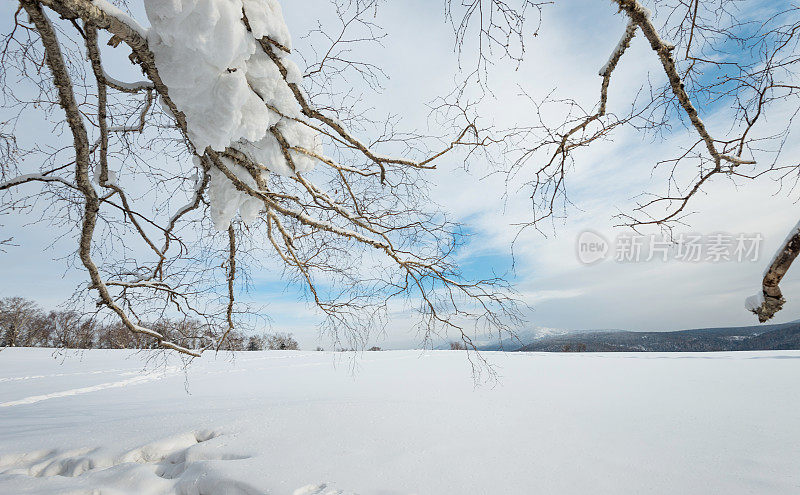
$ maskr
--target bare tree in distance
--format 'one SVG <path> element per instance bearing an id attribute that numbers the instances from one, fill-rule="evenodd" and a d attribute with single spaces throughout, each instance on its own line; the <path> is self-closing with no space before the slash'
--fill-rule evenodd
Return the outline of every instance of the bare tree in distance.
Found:
<path id="1" fill-rule="evenodd" d="M 293 337 L 291 334 L 283 333 L 277 333 L 266 335 L 266 345 L 269 350 L 299 350 L 299 344 Z"/>
<path id="2" fill-rule="evenodd" d="M 452 341 L 450 342 L 449 343 L 449 349 L 452 350 L 465 350 L 467 349 L 464 343 L 462 342 L 456 341 Z"/>
<path id="3" fill-rule="evenodd" d="M 40 309 L 34 302 L 18 297 L 9 298 L 0 299 L 0 332 L 0 346 L 7 347 L 11 347 L 25 345 L 26 340 L 35 333 L 33 324 Z"/>
<path id="4" fill-rule="evenodd" d="M 189 30 L 170 4 L 146 0 L 150 32 L 131 17 L 125 0 L 109 3 L 86 0 L 21 0 L 2 40 L 0 83 L 4 100 L 0 147 L 0 213 L 37 213 L 39 225 L 67 226 L 59 235 L 75 243 L 75 264 L 83 268 L 89 280 L 77 297 L 93 297 L 98 313 L 113 315 L 126 330 L 152 340 L 160 347 L 197 357 L 204 349 L 221 349 L 232 332 L 260 312 L 241 301 L 252 269 L 280 267 L 284 280 L 297 285 L 324 317 L 323 332 L 353 348 L 363 345 L 371 328 L 384 324 L 389 301 L 401 297 L 418 307 L 424 343 L 441 331 L 453 331 L 470 344 L 470 325 L 503 333 L 520 320 L 504 279 L 467 280 L 451 260 L 463 241 L 461 228 L 436 209 L 427 193 L 425 174 L 456 149 L 467 161 L 483 156 L 483 149 L 495 143 L 469 104 L 452 98 L 435 109 L 451 125 L 438 136 L 400 130 L 391 116 L 375 122 L 360 112 L 361 97 L 339 92 L 334 82 L 356 77 L 378 86 L 381 69 L 350 57 L 352 48 L 381 41 L 380 29 L 369 20 L 377 0 L 337 1 L 341 23 L 338 32 L 319 30 L 314 54 L 302 54 L 306 72 L 298 71 L 277 1 L 243 2 L 239 12 L 225 12 L 213 22 L 228 23 L 216 30 L 197 17 Z M 519 13 L 504 2 L 479 0 L 455 9 L 465 16 L 457 31 L 460 45 L 474 25 L 479 59 L 486 60 L 484 50 L 501 48 L 513 60 L 522 56 L 511 47 L 523 41 L 522 19 L 536 4 L 525 0 Z M 179 344 L 148 323 L 172 314 L 199 320 L 222 332 L 200 340 L 199 347 Z M 40 125 L 55 129 L 53 142 L 32 142 L 20 135 L 18 125 L 36 115 Z M 125 65 L 143 76 L 141 81 L 123 81 L 113 76 Z M 242 52 L 229 61 L 221 46 Z M 207 40 L 213 32 L 224 32 L 224 38 Z M 205 84 L 211 89 L 201 95 L 197 87 Z M 218 98 L 231 105 L 213 107 Z M 189 59 L 197 64 L 175 69 Z"/>
<path id="5" fill-rule="evenodd" d="M 19 297 L 0 298 L 0 347 L 47 347 L 65 349 L 152 349 L 157 347 L 157 342 L 143 334 L 131 332 L 117 320 L 102 321 L 89 314 L 75 309 L 43 310 L 35 302 Z M 220 334 L 220 329 L 213 329 L 199 320 L 185 319 L 162 319 L 145 324 L 178 345 L 197 350 Z M 237 330 L 229 332 L 222 348 L 227 351 L 262 350 L 266 344 L 265 336 L 253 336 L 249 339 Z"/>

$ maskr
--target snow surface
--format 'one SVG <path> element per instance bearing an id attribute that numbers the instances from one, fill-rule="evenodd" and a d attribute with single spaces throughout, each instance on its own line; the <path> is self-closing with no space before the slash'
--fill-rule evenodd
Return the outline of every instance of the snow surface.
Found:
<path id="1" fill-rule="evenodd" d="M 501 374 L 497 386 L 474 387 L 464 351 L 396 351 L 363 353 L 354 372 L 344 354 L 285 351 L 205 355 L 184 371 L 179 360 L 156 352 L 92 351 L 57 354 L 48 349 L 10 349 L 0 350 L 0 494 L 91 493 L 116 494 L 403 494 L 670 493 L 783 494 L 800 492 L 800 424 L 796 419 L 800 404 L 796 378 L 800 372 L 800 352 L 593 354 L 485 353 Z"/>

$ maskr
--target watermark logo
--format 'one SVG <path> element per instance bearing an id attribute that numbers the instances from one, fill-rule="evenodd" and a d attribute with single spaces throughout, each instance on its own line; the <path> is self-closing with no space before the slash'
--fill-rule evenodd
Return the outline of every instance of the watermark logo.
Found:
<path id="1" fill-rule="evenodd" d="M 610 258 L 619 263 L 631 263 L 656 261 L 703 262 L 753 262 L 758 260 L 763 236 L 759 233 L 745 233 L 733 234 L 720 232 L 706 235 L 695 233 L 678 234 L 670 238 L 658 235 L 644 235 L 629 233 L 620 233 L 611 244 L 603 235 L 587 229 L 578 236 L 576 244 L 577 259 L 582 263 L 588 265 L 594 264 Z"/>
<path id="2" fill-rule="evenodd" d="M 587 265 L 595 264 L 605 259 L 609 255 L 610 249 L 609 243 L 605 237 L 596 232 L 587 230 L 581 233 L 578 237 L 576 246 L 577 252 L 577 257 L 580 262 Z"/>

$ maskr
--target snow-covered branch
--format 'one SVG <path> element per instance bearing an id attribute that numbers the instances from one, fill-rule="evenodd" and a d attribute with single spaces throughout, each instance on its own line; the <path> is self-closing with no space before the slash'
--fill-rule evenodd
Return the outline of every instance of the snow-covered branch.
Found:
<path id="1" fill-rule="evenodd" d="M 747 299 L 746 304 L 747 309 L 757 315 L 760 322 L 765 322 L 771 319 L 777 312 L 781 310 L 785 301 L 779 285 L 784 276 L 800 252 L 800 222 L 790 232 L 773 257 L 764 274 L 762 285 L 762 291 L 758 294 Z"/>

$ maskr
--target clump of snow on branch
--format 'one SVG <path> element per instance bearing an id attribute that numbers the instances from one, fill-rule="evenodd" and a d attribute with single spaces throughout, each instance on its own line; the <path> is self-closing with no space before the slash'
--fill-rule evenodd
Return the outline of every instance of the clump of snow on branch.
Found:
<path id="1" fill-rule="evenodd" d="M 189 138 L 200 154 L 209 146 L 218 152 L 233 147 L 270 172 L 286 176 L 312 169 L 315 160 L 302 152 L 290 151 L 291 163 L 287 162 L 280 145 L 270 128 L 277 129 L 289 145 L 317 154 L 322 153 L 318 133 L 302 122 L 301 108 L 287 82 L 298 83 L 301 78 L 299 70 L 282 49 L 275 48 L 274 53 L 288 72 L 285 80 L 277 66 L 256 42 L 263 36 L 288 49 L 292 43 L 277 0 L 145 0 L 145 8 L 151 24 L 147 37 L 161 77 L 168 88 L 170 97 L 186 117 Z M 259 201 L 238 190 L 224 174 L 212 166 L 209 194 L 215 228 L 225 230 L 238 210 L 244 221 L 255 219 L 261 208 Z M 224 160 L 225 165 L 244 181 L 255 188 L 255 182 L 247 171 L 229 160 Z M 248 31 L 243 19 L 243 11 L 252 31 Z"/>
<path id="2" fill-rule="evenodd" d="M 251 222 L 257 218 L 262 208 L 261 201 L 237 190 L 231 181 L 221 170 L 212 166 L 209 171 L 210 179 L 208 191 L 211 207 L 211 219 L 215 228 L 219 230 L 226 230 L 230 224 L 231 219 L 239 212 L 240 216 L 245 223 Z M 243 167 L 228 159 L 222 157 L 223 164 L 248 186 L 257 189 L 255 181 L 252 177 Z"/>
<path id="3" fill-rule="evenodd" d="M 253 34 L 256 38 L 268 37 L 287 48 L 291 49 L 291 40 L 288 28 L 283 19 L 281 7 L 277 0 L 243 0 L 244 10 L 248 18 Z"/>
<path id="4" fill-rule="evenodd" d="M 115 18 L 122 22 L 143 37 L 147 36 L 147 30 L 143 27 L 134 19 L 127 14 L 118 7 L 114 5 L 107 0 L 93 0 L 92 2 L 94 6 L 102 10 L 106 14 Z"/>
<path id="5" fill-rule="evenodd" d="M 745 301 L 745 309 L 751 312 L 755 312 L 759 308 L 761 308 L 765 301 L 763 291 L 758 293 L 747 297 Z"/>

